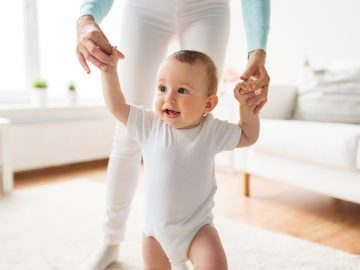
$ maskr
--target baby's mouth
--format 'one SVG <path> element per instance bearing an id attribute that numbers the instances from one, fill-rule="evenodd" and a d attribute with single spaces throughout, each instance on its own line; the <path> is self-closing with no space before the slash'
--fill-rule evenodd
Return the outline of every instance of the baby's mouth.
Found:
<path id="1" fill-rule="evenodd" d="M 167 116 L 171 118 L 174 118 L 180 115 L 180 112 L 175 111 L 170 109 L 165 109 L 164 111 Z"/>

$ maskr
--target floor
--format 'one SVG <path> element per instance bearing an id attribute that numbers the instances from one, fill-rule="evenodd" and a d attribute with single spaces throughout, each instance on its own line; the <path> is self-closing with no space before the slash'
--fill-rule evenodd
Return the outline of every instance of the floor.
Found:
<path id="1" fill-rule="evenodd" d="M 265 179 L 251 178 L 251 196 L 247 198 L 241 196 L 243 174 L 230 175 L 219 171 L 217 175 L 218 189 L 215 199 L 216 205 L 214 210 L 215 214 L 249 223 L 260 227 L 284 233 L 348 252 L 360 255 L 360 205 L 340 200 Z M 80 177 L 102 182 L 105 180 L 107 160 L 98 161 L 19 173 L 15 173 L 15 189 L 27 188 L 32 186 L 70 180 Z M 140 178 L 139 189 L 142 186 Z"/>

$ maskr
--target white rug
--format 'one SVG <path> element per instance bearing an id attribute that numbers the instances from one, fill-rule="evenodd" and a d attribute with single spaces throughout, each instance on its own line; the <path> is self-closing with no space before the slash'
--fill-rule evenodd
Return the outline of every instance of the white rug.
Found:
<path id="1" fill-rule="evenodd" d="M 70 270 L 88 257 L 101 242 L 102 221 L 104 206 L 104 188 L 103 184 L 80 179 L 78 180 L 17 191 L 11 195 L 0 199 L 0 270 Z M 290 270 L 360 270 L 360 257 L 291 237 L 218 217 L 215 221 L 224 245 L 227 254 L 230 270 L 277 270 L 281 269 Z M 127 240 L 122 243 L 120 259 L 121 263 L 111 266 L 112 270 L 141 270 L 141 199 L 136 196 L 132 213 L 129 220 Z"/>

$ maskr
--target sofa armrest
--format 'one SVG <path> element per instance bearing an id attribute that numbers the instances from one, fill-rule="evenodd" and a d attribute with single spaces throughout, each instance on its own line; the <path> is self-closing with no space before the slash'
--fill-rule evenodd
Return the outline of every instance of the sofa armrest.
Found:
<path id="1" fill-rule="evenodd" d="M 294 86 L 278 85 L 270 85 L 268 93 L 268 101 L 263 108 L 260 113 L 260 118 L 275 119 L 290 119 L 292 118 L 296 102 L 297 94 L 296 88 Z"/>
<path id="2" fill-rule="evenodd" d="M 359 171 L 360 169 L 360 133 L 357 138 L 357 144 L 356 159 L 356 167 Z"/>
<path id="3" fill-rule="evenodd" d="M 0 118 L 0 198 L 2 193 L 8 193 L 12 191 L 13 187 L 13 179 L 12 160 L 11 156 L 9 128 L 10 128 L 10 119 L 4 118 Z"/>

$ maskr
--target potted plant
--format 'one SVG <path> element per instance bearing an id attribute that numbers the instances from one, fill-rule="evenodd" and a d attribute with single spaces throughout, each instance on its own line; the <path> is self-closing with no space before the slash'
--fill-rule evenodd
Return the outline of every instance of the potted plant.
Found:
<path id="1" fill-rule="evenodd" d="M 70 82 L 68 85 L 68 100 L 71 105 L 75 105 L 77 102 L 77 95 L 76 86 L 75 82 Z"/>
<path id="2" fill-rule="evenodd" d="M 32 83 L 32 87 L 31 100 L 33 105 L 38 106 L 45 106 L 46 104 L 46 100 L 48 84 L 47 83 L 44 79 L 34 79 Z"/>

